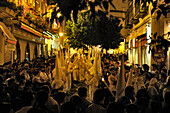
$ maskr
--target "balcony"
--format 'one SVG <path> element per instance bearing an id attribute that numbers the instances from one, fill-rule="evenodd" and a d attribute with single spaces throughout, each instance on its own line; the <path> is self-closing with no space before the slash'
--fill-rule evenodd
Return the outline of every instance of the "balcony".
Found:
<path id="1" fill-rule="evenodd" d="M 129 21 L 129 14 L 128 9 L 125 16 L 125 28 L 127 29 L 128 28 L 132 28 L 133 26 Z"/>
<path id="2" fill-rule="evenodd" d="M 130 30 L 133 26 L 133 15 L 134 17 L 133 12 L 133 5 L 132 2 L 129 6 L 129 8 L 127 10 L 125 17 L 125 28 L 130 28 Z"/>
<path id="3" fill-rule="evenodd" d="M 15 17 L 16 13 L 12 10 L 13 4 L 8 4 L 10 3 L 6 1 L 8 0 L 0 0 L 0 18 L 3 19 Z"/>
<path id="4" fill-rule="evenodd" d="M 131 4 L 128 9 L 129 17 L 129 22 L 132 22 L 133 20 L 134 15 L 133 12 L 133 4 Z"/>
<path id="5" fill-rule="evenodd" d="M 140 1 L 135 3 L 135 17 L 138 18 L 144 18 L 147 14 L 147 9 L 144 7 L 142 7 L 141 0 Z"/>

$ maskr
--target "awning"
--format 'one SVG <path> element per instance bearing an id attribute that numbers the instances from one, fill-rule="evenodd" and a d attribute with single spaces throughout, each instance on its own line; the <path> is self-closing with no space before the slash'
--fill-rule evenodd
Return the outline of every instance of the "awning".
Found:
<path id="1" fill-rule="evenodd" d="M 49 39 L 49 37 L 43 34 L 31 27 L 30 27 L 23 23 L 21 23 L 21 28 L 27 31 L 32 33 L 37 36 Z"/>
<path id="2" fill-rule="evenodd" d="M 0 22 L 0 29 L 3 31 L 7 38 L 7 42 L 12 44 L 16 44 L 17 40 L 16 39 L 6 26 L 4 23 Z"/>

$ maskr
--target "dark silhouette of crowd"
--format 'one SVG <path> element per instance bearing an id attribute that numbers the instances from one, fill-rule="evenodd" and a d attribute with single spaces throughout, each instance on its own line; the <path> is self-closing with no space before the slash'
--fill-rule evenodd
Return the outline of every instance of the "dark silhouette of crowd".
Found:
<path id="1" fill-rule="evenodd" d="M 170 83 L 169 74 L 167 70 L 165 65 L 161 68 L 159 73 L 157 65 L 153 64 L 150 71 L 148 64 L 143 64 L 141 68 L 138 64 L 131 66 L 127 66 L 125 63 L 125 80 L 128 84 L 130 74 L 132 74 L 132 78 L 131 84 L 126 86 L 124 93 L 125 95 L 120 98 L 116 99 L 116 90 L 117 79 L 120 74 L 120 62 L 117 58 L 110 55 L 103 55 L 102 58 L 102 76 L 105 80 L 109 87 L 109 89 L 101 80 L 98 89 L 94 92 L 93 101 L 88 101 L 88 87 L 78 87 L 77 94 L 71 95 L 68 100 L 69 95 L 65 93 L 60 89 L 54 89 L 51 85 L 53 78 L 53 71 L 55 67 L 55 55 L 47 58 L 42 57 L 29 61 L 25 60 L 23 63 L 17 60 L 13 63 L 9 62 L 0 67 L 0 113 L 170 113 Z M 112 91 L 114 95 L 110 94 L 110 90 Z"/>

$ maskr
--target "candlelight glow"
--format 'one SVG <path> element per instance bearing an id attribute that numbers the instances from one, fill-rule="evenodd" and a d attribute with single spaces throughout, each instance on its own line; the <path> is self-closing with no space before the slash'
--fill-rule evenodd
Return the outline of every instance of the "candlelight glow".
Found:
<path id="1" fill-rule="evenodd" d="M 57 12 L 57 14 L 58 19 L 61 15 L 60 11 L 58 14 Z"/>
<path id="2" fill-rule="evenodd" d="M 105 81 L 103 77 L 102 80 L 103 81 Z"/>

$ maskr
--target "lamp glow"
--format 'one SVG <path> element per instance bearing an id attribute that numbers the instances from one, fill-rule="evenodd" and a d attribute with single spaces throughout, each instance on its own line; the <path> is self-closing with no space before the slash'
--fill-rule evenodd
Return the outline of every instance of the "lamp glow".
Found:
<path id="1" fill-rule="evenodd" d="M 62 31 L 60 34 L 59 32 L 59 36 L 63 36 L 63 35 Z"/>
<path id="2" fill-rule="evenodd" d="M 61 15 L 60 11 L 58 14 L 57 12 L 57 14 L 58 19 Z"/>

